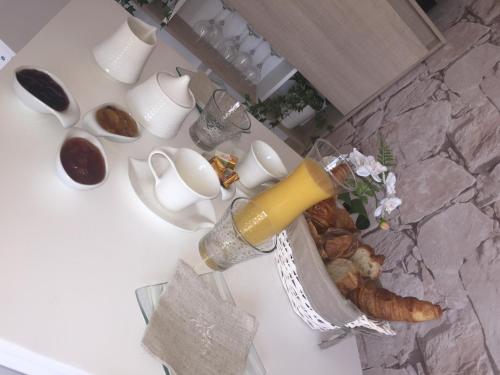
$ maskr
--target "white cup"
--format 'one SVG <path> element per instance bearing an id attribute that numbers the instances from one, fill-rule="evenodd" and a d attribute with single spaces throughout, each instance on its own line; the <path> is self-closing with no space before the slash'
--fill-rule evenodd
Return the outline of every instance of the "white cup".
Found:
<path id="1" fill-rule="evenodd" d="M 220 191 L 220 185 L 218 177 L 215 171 L 208 161 L 195 151 L 187 148 L 180 148 L 173 157 L 160 150 L 155 150 L 151 152 L 148 158 L 148 163 L 155 180 L 155 194 L 160 204 L 170 211 L 179 211 L 201 200 L 208 199 L 213 199 L 217 197 Z M 163 175 L 159 176 L 152 163 L 153 156 L 161 156 L 169 161 L 169 166 Z"/>
<path id="2" fill-rule="evenodd" d="M 286 176 L 288 172 L 280 157 L 273 148 L 263 141 L 257 140 L 252 143 L 250 149 L 237 165 L 236 168 L 241 184 L 250 189 L 254 188 L 263 183 L 275 179 L 280 179 Z"/>

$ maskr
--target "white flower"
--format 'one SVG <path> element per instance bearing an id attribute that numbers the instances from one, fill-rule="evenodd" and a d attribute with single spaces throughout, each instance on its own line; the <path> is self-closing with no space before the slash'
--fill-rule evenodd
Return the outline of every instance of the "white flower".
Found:
<path id="1" fill-rule="evenodd" d="M 385 198 L 381 200 L 380 204 L 376 209 L 374 213 L 374 217 L 379 217 L 383 215 L 384 213 L 389 214 L 394 210 L 400 206 L 402 202 L 400 198 L 394 197 L 390 197 L 392 198 Z"/>
<path id="2" fill-rule="evenodd" d="M 349 156 L 350 162 L 354 165 L 356 170 L 356 174 L 362 177 L 366 177 L 370 176 L 377 182 L 381 182 L 379 175 L 382 173 L 387 171 L 387 167 L 376 161 L 373 156 L 366 156 L 360 153 L 355 147 Z"/>
<path id="3" fill-rule="evenodd" d="M 386 195 L 391 196 L 395 195 L 396 192 L 395 187 L 396 181 L 396 177 L 394 173 L 390 171 L 386 177 L 385 182 Z"/>

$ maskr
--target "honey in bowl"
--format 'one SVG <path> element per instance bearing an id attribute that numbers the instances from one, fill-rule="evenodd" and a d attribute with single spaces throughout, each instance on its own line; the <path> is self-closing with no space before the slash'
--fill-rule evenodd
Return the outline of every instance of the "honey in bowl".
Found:
<path id="1" fill-rule="evenodd" d="M 122 110 L 110 105 L 107 105 L 97 111 L 95 117 L 100 127 L 112 134 L 118 135 L 126 137 L 137 137 L 139 134 L 138 127 L 136 122 L 129 114 Z"/>
<path id="2" fill-rule="evenodd" d="M 66 110 L 69 106 L 69 99 L 63 88 L 51 77 L 47 74 L 41 71 L 34 69 L 22 69 L 16 73 L 16 79 L 26 90 L 48 106 L 59 112 Z"/>
<path id="3" fill-rule="evenodd" d="M 86 185 L 96 185 L 104 180 L 106 173 L 106 166 L 104 158 L 100 150 L 96 146 L 86 139 L 80 137 L 68 138 L 63 144 L 60 153 L 61 164 L 68 176 L 76 182 Z"/>

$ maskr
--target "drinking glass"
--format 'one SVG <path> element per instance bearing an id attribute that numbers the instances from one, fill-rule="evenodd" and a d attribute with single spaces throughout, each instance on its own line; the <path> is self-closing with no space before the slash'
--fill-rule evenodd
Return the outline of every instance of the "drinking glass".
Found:
<path id="1" fill-rule="evenodd" d="M 270 225 L 270 221 L 265 212 L 249 199 L 243 197 L 234 199 L 229 207 L 218 222 L 211 231 L 206 234 L 199 242 L 199 253 L 204 262 L 211 268 L 218 271 L 223 271 L 236 264 L 256 257 L 270 253 L 275 250 L 277 241 L 276 235 L 270 237 L 260 243 L 256 244 L 252 243 L 252 238 L 256 237 L 257 233 L 261 227 Z"/>
<path id="2" fill-rule="evenodd" d="M 241 34 L 230 38 L 225 39 L 222 43 L 217 46 L 218 51 L 227 62 L 231 63 L 235 59 L 238 54 L 241 41 L 248 35 L 248 29 L 245 29 Z"/>
<path id="3" fill-rule="evenodd" d="M 356 187 L 356 176 L 346 155 L 341 154 L 338 149 L 329 142 L 322 138 L 318 138 L 314 143 L 312 147 L 305 157 L 316 161 L 330 174 L 336 185 L 337 192 L 346 191 L 354 191 Z"/>
<path id="4" fill-rule="evenodd" d="M 223 29 L 223 36 L 226 38 L 231 38 L 236 36 L 242 33 L 247 28 L 247 24 L 245 20 L 234 10 L 228 17 L 226 17 Z"/>
<path id="5" fill-rule="evenodd" d="M 242 40 L 240 46 L 240 51 L 244 52 L 248 52 L 256 48 L 263 40 L 263 38 L 256 33 L 250 25 L 247 25 L 248 33 L 248 35 L 243 39 Z"/>
<path id="6" fill-rule="evenodd" d="M 204 39 L 211 44 L 218 40 L 222 34 L 222 29 L 224 24 L 224 20 L 230 12 L 227 7 L 223 6 L 222 10 L 213 18 L 208 20 L 201 20 L 195 23 L 193 27 L 194 32 L 198 35 L 200 39 Z"/>
<path id="7" fill-rule="evenodd" d="M 261 80 L 263 75 L 262 76 L 263 67 L 270 58 L 275 57 L 280 57 L 271 49 L 270 48 L 269 54 L 260 62 L 256 65 L 252 65 L 242 72 L 245 77 L 245 79 L 249 81 L 254 84 L 258 84 Z"/>
<path id="8" fill-rule="evenodd" d="M 209 101 L 204 108 L 200 115 L 199 119 L 193 124 L 189 130 L 190 135 L 194 143 L 199 147 L 206 151 L 211 151 L 220 144 L 243 133 L 250 133 L 251 121 L 244 105 L 236 100 L 228 94 L 225 90 L 220 89 L 214 91 Z"/>

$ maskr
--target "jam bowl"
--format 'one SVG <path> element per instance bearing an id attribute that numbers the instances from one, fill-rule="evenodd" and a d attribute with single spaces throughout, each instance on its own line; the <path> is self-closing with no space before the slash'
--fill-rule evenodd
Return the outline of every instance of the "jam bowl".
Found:
<path id="1" fill-rule="evenodd" d="M 125 108 L 114 103 L 105 103 L 98 106 L 85 114 L 82 121 L 82 127 L 97 137 L 102 137 L 110 141 L 122 143 L 132 142 L 137 140 L 143 135 L 139 124 Z"/>
<path id="2" fill-rule="evenodd" d="M 68 128 L 76 124 L 80 117 L 80 110 L 78 104 L 68 89 L 58 77 L 46 70 L 32 66 L 20 66 L 15 71 L 13 83 L 13 89 L 18 98 L 29 108 L 37 112 L 51 114 L 57 118 L 64 128 Z"/>
<path id="3" fill-rule="evenodd" d="M 69 131 L 60 146 L 57 154 L 56 167 L 57 174 L 61 181 L 70 187 L 82 190 L 87 190 L 96 188 L 100 186 L 105 182 L 109 172 L 109 167 L 106 155 L 103 147 L 99 140 L 93 135 L 83 129 L 74 128 Z"/>

